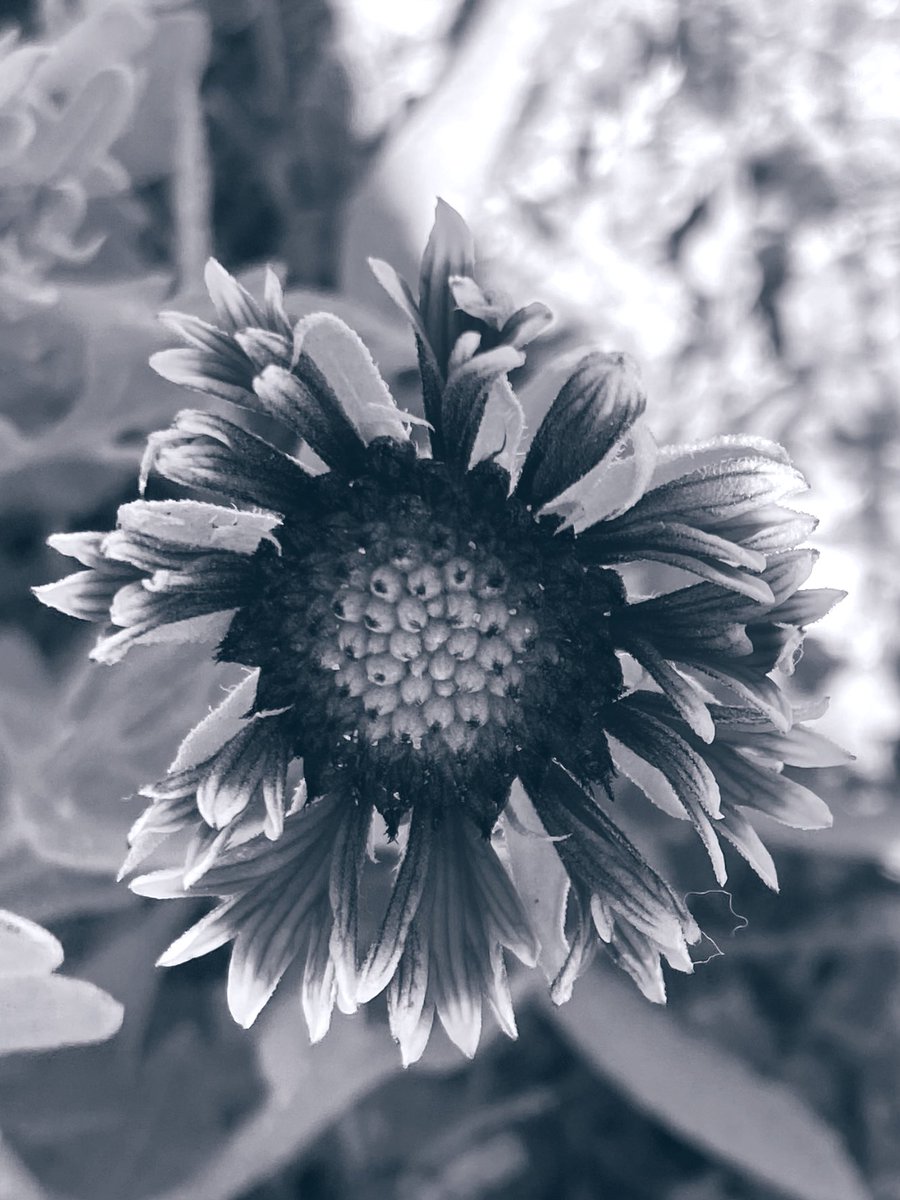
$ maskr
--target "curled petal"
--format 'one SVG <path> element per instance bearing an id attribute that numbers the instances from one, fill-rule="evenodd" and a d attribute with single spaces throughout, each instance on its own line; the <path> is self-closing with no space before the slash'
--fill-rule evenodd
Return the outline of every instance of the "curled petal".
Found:
<path id="1" fill-rule="evenodd" d="M 367 445 L 376 438 L 387 437 L 400 441 L 408 440 L 402 417 L 368 350 L 356 333 L 337 317 L 328 313 L 316 313 L 298 322 L 294 332 L 294 361 L 304 352 L 310 357 L 322 373 L 337 397 L 346 415 L 362 442 Z"/>
<path id="2" fill-rule="evenodd" d="M 595 352 L 583 358 L 557 396 L 535 435 L 524 464 L 517 488 L 517 494 L 539 507 L 558 496 L 608 458 L 620 444 L 645 409 L 646 397 L 634 363 L 627 355 Z"/>
<path id="3" fill-rule="evenodd" d="M 454 462 L 464 469 L 469 466 L 492 386 L 510 370 L 524 363 L 524 354 L 512 347 L 500 346 L 495 349 L 476 355 L 463 365 L 453 370 L 442 398 L 442 430 L 448 452 L 452 451 Z"/>

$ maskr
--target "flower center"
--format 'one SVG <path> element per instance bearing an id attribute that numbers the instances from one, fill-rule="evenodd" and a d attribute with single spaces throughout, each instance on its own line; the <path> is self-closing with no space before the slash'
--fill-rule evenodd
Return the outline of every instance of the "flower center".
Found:
<path id="1" fill-rule="evenodd" d="M 508 496 L 508 475 L 491 469 L 472 471 L 460 482 L 441 464 L 382 448 L 381 456 L 371 453 L 371 470 L 348 479 L 332 472 L 318 477 L 302 517 L 287 515 L 279 532 L 280 554 L 265 543 L 257 552 L 256 594 L 241 608 L 219 650 L 220 658 L 260 667 L 256 708 L 291 713 L 295 756 L 302 757 L 311 795 L 346 788 L 377 806 L 393 829 L 410 806 L 429 796 L 431 804 L 462 804 L 487 831 L 502 808 L 524 755 L 561 756 L 582 777 L 600 780 L 609 772 L 608 755 L 595 731 L 602 729 L 604 707 L 622 691 L 621 671 L 608 634 L 608 612 L 622 599 L 620 578 L 607 570 L 583 567 L 571 552 L 571 541 Z"/>
<path id="2" fill-rule="evenodd" d="M 339 694 L 357 700 L 359 733 L 372 745 L 389 738 L 419 748 L 430 733 L 454 753 L 474 748 L 480 728 L 492 722 L 504 728 L 513 723 L 526 672 L 558 656 L 552 643 L 539 637 L 538 623 L 521 584 L 511 578 L 501 559 L 470 542 L 460 554 L 450 530 L 436 529 L 427 542 L 401 536 L 385 549 L 376 530 L 372 552 L 364 545 L 339 563 L 346 580 L 332 593 L 330 606 L 334 619 L 319 631 L 312 657 L 322 668 L 332 671 Z"/>

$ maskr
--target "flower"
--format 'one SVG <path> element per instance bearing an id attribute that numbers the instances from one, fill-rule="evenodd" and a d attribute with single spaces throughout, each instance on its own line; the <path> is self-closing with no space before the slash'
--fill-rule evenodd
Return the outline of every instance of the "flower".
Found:
<path id="1" fill-rule="evenodd" d="M 83 619 L 109 622 L 92 655 L 116 663 L 134 644 L 209 640 L 219 659 L 244 665 L 247 676 L 186 739 L 165 778 L 143 790 L 152 803 L 133 826 L 126 873 L 162 845 L 187 844 L 181 863 L 142 875 L 131 886 L 146 896 L 214 896 L 219 903 L 164 954 L 172 965 L 234 941 L 227 993 L 236 1020 L 251 1024 L 292 962 L 300 963 L 304 1009 L 313 1039 L 325 1034 L 335 1001 L 346 1012 L 387 989 L 390 1025 L 407 1063 L 423 1052 L 435 1015 L 465 1054 L 475 1053 L 485 1000 L 507 1034 L 516 1034 L 504 952 L 547 971 L 555 1000 L 562 1002 L 599 943 L 654 1001 L 665 999 L 661 959 L 687 972 L 700 930 L 684 903 L 617 826 L 608 809 L 619 775 L 628 775 L 671 815 L 693 822 L 721 883 L 726 873 L 719 833 L 774 887 L 774 868 L 745 812 L 752 808 L 803 828 L 829 822 L 823 802 L 781 770 L 841 760 L 841 754 L 806 728 L 781 689 L 808 623 L 824 614 L 841 593 L 800 589 L 816 556 L 798 547 L 815 523 L 782 502 L 804 486 L 781 447 L 757 438 L 733 438 L 659 450 L 644 423 L 645 398 L 635 365 L 624 354 L 591 352 L 577 364 L 520 459 L 523 417 L 507 377 L 550 316 L 539 303 L 518 310 L 478 286 L 470 234 L 458 214 L 440 202 L 416 297 L 386 263 L 373 262 L 374 273 L 414 325 L 426 424 L 398 410 L 361 339 L 333 315 L 315 314 L 291 323 L 273 273 L 260 305 L 215 262 L 206 275 L 220 324 L 164 313 L 187 347 L 157 354 L 152 363 L 163 376 L 284 426 L 321 460 L 312 468 L 224 415 L 188 409 L 148 442 L 141 487 L 155 474 L 200 493 L 199 498 L 140 500 L 121 506 L 115 532 L 58 535 L 51 543 L 87 568 L 37 591 L 42 601 Z M 360 945 L 374 815 L 403 852 L 376 937 Z M 651 597 L 637 595 L 621 564 L 651 564 L 659 586 Z M 289 800 L 291 773 L 302 759 L 302 780 Z"/>

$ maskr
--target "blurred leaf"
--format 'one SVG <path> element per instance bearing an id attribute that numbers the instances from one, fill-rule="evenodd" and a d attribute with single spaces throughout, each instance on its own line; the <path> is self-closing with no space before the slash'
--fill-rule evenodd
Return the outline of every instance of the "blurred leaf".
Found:
<path id="1" fill-rule="evenodd" d="M 91 983 L 51 974 L 63 961 L 62 947 L 55 938 L 39 925 L 0 909 L 0 1055 L 25 1050 L 40 1050 L 107 1040 L 119 1029 L 123 1018 L 123 1006 Z"/>
<path id="2" fill-rule="evenodd" d="M 237 1130 L 222 1152 L 205 1164 L 187 1183 L 158 1195 L 154 1200 L 232 1200 L 290 1164 L 330 1122 L 348 1110 L 357 1098 L 400 1069 L 399 1052 L 382 1024 L 369 1022 L 363 1012 L 340 1020 L 323 1042 L 311 1047 L 297 997 L 286 978 L 280 986 L 281 996 L 267 1008 L 259 1037 L 261 1063 L 270 1091 L 260 1110 Z"/>
<path id="3" fill-rule="evenodd" d="M 93 928 L 97 949 L 79 962 L 78 971 L 116 992 L 125 1002 L 125 1020 L 118 1038 L 105 1045 L 9 1061 L 0 1075 L 0 1122 L 18 1154 L 46 1189 L 84 1200 L 138 1200 L 172 1185 L 220 1154 L 231 1125 L 253 1106 L 259 1093 L 252 1040 L 228 1018 L 222 980 L 159 970 L 154 961 L 181 922 L 191 921 L 181 904 L 141 906 Z"/>
<path id="4" fill-rule="evenodd" d="M 53 975 L 7 979 L 0 977 L 0 1054 L 26 1050 L 40 1050 L 107 1040 L 121 1025 L 123 1013 L 121 1005 L 92 984 L 79 980 Z"/>
<path id="5" fill-rule="evenodd" d="M 0 979 L 5 980 L 22 976 L 48 974 L 61 965 L 64 956 L 62 947 L 54 936 L 37 924 L 8 911 L 0 910 Z"/>
<path id="6" fill-rule="evenodd" d="M 13 827 L 42 860 L 80 871 L 115 874 L 127 851 L 126 833 L 144 806 L 134 797 L 137 789 L 162 777 L 185 733 L 221 699 L 224 689 L 242 677 L 240 671 L 213 663 L 204 648 L 154 649 L 134 656 L 112 669 L 79 659 L 68 677 L 56 682 L 23 640 L 8 636 L 0 640 L 0 739 L 10 772 L 8 799 Z M 171 682 L 176 677 L 181 681 L 174 697 Z"/>
<path id="7" fill-rule="evenodd" d="M 642 1108 L 687 1141 L 794 1200 L 868 1200 L 869 1192 L 836 1135 L 798 1096 L 783 1085 L 757 1074 L 749 1065 L 680 1025 L 670 1011 L 649 1006 L 631 985 L 608 971 L 590 971 L 577 983 L 570 1003 L 551 1010 L 552 1019 L 590 1064 L 615 1083 Z"/>
<path id="8" fill-rule="evenodd" d="M 186 96 L 199 96 L 201 76 L 205 68 L 209 49 L 208 21 L 202 12 L 189 9 L 171 12 L 160 11 L 156 17 L 152 38 L 144 48 L 140 60 L 147 77 L 146 85 L 136 108 L 135 117 L 116 145 L 115 153 L 136 183 L 141 184 L 171 175 L 177 165 L 175 159 L 178 136 L 178 126 Z"/>

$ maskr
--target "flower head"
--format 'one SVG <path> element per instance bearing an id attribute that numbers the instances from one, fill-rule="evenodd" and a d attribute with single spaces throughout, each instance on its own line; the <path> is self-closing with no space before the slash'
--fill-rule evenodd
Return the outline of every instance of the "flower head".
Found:
<path id="1" fill-rule="evenodd" d="M 838 593 L 800 590 L 814 553 L 797 547 L 814 523 L 782 502 L 804 485 L 780 447 L 753 437 L 658 450 L 643 421 L 645 398 L 635 365 L 623 354 L 590 352 L 577 364 L 521 458 L 522 414 L 507 377 L 550 316 L 539 303 L 517 310 L 476 283 L 471 236 L 456 212 L 440 203 L 416 296 L 385 263 L 373 262 L 375 274 L 414 325 L 429 445 L 409 433 L 416 419 L 398 410 L 365 346 L 338 318 L 322 313 L 291 323 L 274 274 L 260 304 L 214 262 L 207 273 L 219 325 L 173 313 L 164 318 L 188 346 L 156 355 L 154 365 L 166 378 L 278 421 L 322 460 L 317 472 L 229 418 L 188 409 L 148 442 L 141 484 L 155 473 L 202 496 L 125 504 L 114 532 L 59 535 L 52 544 L 87 568 L 37 591 L 43 601 L 83 619 L 108 622 L 93 657 L 111 664 L 140 642 L 208 640 L 220 659 L 245 665 L 246 679 L 186 739 L 165 778 L 144 789 L 150 804 L 133 828 L 126 872 L 176 833 L 187 842 L 182 862 L 133 881 L 144 895 L 213 895 L 220 903 L 171 947 L 161 961 L 172 964 L 234 941 L 227 996 L 236 1019 L 250 1025 L 292 961 L 301 963 L 304 1008 L 313 1039 L 324 1035 L 335 1000 L 347 1012 L 387 988 L 391 1028 L 408 1063 L 422 1054 L 435 1014 L 462 1050 L 475 1053 L 485 1000 L 507 1034 L 516 1033 L 504 953 L 544 967 L 561 1002 L 599 942 L 653 1000 L 665 999 L 660 960 L 686 972 L 699 929 L 684 903 L 618 828 L 605 803 L 625 773 L 669 812 L 694 824 L 720 882 L 726 877 L 720 834 L 774 887 L 774 868 L 745 812 L 753 808 L 803 828 L 827 823 L 823 803 L 780 770 L 835 760 L 833 748 L 800 724 L 779 683 L 795 658 L 804 626 L 828 610 Z M 403 851 L 376 937 L 361 945 L 359 913 L 367 881 L 366 854 L 375 815 Z M 554 858 L 558 906 L 537 931 L 523 899 L 535 890 L 526 852 L 532 842 Z M 655 596 L 636 595 L 619 567 L 647 563 L 669 578 Z M 303 778 L 291 800 L 288 780 L 299 761 Z"/>

